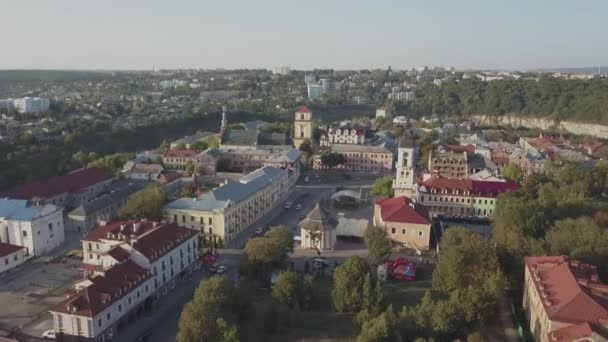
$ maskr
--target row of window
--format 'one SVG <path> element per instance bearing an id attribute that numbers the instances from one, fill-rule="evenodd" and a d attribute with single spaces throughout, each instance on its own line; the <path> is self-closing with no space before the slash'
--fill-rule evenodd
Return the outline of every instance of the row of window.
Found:
<path id="1" fill-rule="evenodd" d="M 417 236 L 419 237 L 423 237 L 424 235 L 424 234 L 422 230 L 418 230 L 417 232 Z M 406 228 L 402 228 L 401 231 L 401 235 L 407 235 L 407 230 Z M 391 234 L 397 234 L 397 228 L 393 227 L 391 229 Z M 416 232 L 417 231 L 413 230 L 413 234 L 416 234 Z"/>
<path id="2" fill-rule="evenodd" d="M 474 198 L 473 199 L 469 198 L 449 197 L 428 196 L 428 201 L 441 202 L 445 202 L 466 203 L 491 205 L 495 204 L 493 199 L 487 200 L 489 199 L 480 199 L 478 200 Z M 420 196 L 420 202 L 425 202 L 425 196 L 423 195 L 424 196 Z"/>

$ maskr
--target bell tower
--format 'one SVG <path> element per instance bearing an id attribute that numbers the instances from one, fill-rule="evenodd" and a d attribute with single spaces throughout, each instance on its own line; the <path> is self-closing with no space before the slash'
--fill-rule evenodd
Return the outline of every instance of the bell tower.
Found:
<path id="1" fill-rule="evenodd" d="M 394 197 L 403 196 L 411 198 L 416 198 L 417 187 L 416 185 L 415 164 L 416 148 L 412 137 L 406 136 L 399 141 L 398 154 L 396 166 L 396 178 L 392 185 L 395 193 Z"/>
<path id="2" fill-rule="evenodd" d="M 294 131 L 293 140 L 295 148 L 299 149 L 301 144 L 308 139 L 312 142 L 313 131 L 312 116 L 312 112 L 308 108 L 304 106 L 300 106 L 296 111 L 295 115 L 294 126 Z"/>

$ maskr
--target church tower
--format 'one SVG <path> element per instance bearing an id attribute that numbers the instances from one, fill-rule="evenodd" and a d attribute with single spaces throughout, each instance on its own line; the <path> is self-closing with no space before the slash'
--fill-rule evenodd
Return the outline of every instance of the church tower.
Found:
<path id="1" fill-rule="evenodd" d="M 409 136 L 405 136 L 400 140 L 398 150 L 398 155 L 396 167 L 396 178 L 393 183 L 393 188 L 395 193 L 394 197 L 404 196 L 415 199 L 417 198 L 417 190 L 415 172 L 415 162 L 416 150 L 413 138 Z"/>
<path id="2" fill-rule="evenodd" d="M 295 115 L 294 126 L 294 131 L 293 140 L 295 148 L 299 149 L 301 144 L 308 139 L 312 142 L 313 133 L 312 112 L 308 108 L 304 106 L 300 106 L 296 111 Z"/>

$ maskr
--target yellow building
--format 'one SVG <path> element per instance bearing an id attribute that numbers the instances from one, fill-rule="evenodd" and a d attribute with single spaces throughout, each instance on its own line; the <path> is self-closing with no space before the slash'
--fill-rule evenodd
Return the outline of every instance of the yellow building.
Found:
<path id="1" fill-rule="evenodd" d="M 376 226 L 384 228 L 391 240 L 408 248 L 419 250 L 428 250 L 430 245 L 431 225 L 431 220 L 425 207 L 417 203 L 406 197 L 398 197 L 396 198 L 390 198 L 380 199 L 375 202 L 373 224 Z"/>
<path id="2" fill-rule="evenodd" d="M 274 167 L 263 167 L 241 178 L 238 182 L 228 181 L 219 187 L 197 198 L 183 198 L 173 201 L 164 207 L 165 215 L 169 221 L 191 229 L 199 230 L 203 233 L 220 237 L 225 241 L 229 241 L 235 237 L 242 231 L 248 228 L 278 205 L 283 202 L 292 189 L 293 182 L 289 181 L 295 176 L 295 172 Z"/>
<path id="3" fill-rule="evenodd" d="M 548 342 L 593 341 L 608 341 L 608 285 L 601 283 L 595 266 L 572 260 L 565 256 L 539 256 L 525 258 L 525 278 L 523 304 L 535 341 Z"/>
<path id="4" fill-rule="evenodd" d="M 296 111 L 295 115 L 294 128 L 294 132 L 293 139 L 295 148 L 299 149 L 301 144 L 307 139 L 312 142 L 313 132 L 312 116 L 312 112 L 308 108 L 304 106 L 300 106 Z"/>

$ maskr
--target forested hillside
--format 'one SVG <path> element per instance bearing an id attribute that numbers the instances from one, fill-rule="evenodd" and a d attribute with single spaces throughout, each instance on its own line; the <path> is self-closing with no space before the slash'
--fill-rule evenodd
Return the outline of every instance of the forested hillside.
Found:
<path id="1" fill-rule="evenodd" d="M 416 92 L 416 99 L 400 108 L 406 113 L 421 116 L 432 114 L 443 116 L 466 116 L 480 114 L 492 115 L 515 114 L 538 117 L 546 117 L 555 119 L 608 124 L 608 80 L 604 79 L 582 80 L 567 80 L 545 76 L 541 76 L 538 81 L 534 79 L 504 80 L 485 82 L 474 79 L 463 80 L 452 84 L 445 84 L 440 87 L 430 83 L 421 85 Z"/>

